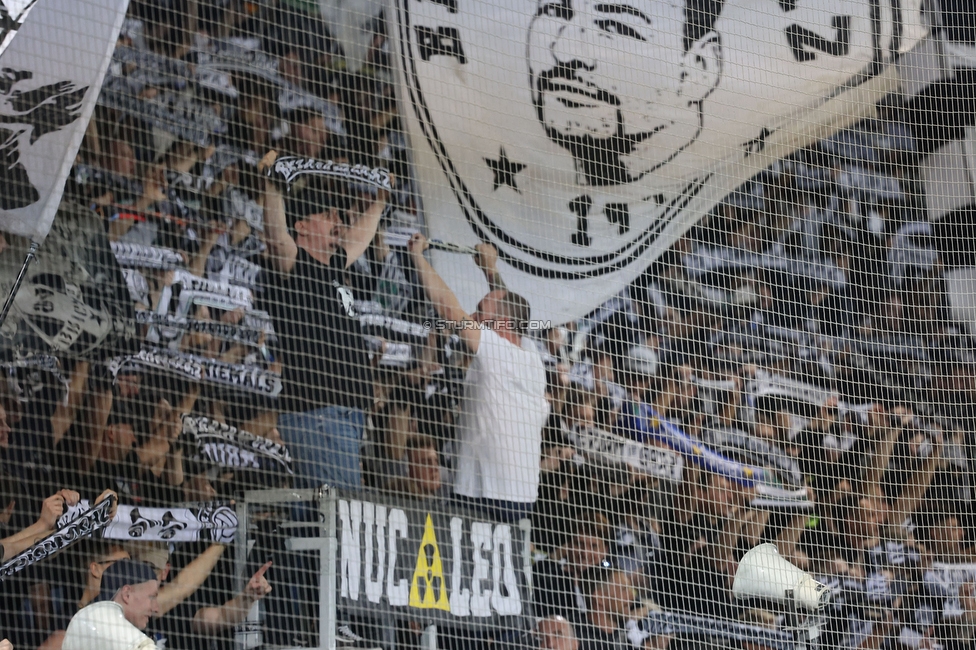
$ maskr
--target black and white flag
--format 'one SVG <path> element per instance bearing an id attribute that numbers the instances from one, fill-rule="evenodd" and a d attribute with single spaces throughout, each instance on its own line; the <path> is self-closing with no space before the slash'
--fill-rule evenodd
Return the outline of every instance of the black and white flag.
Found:
<path id="1" fill-rule="evenodd" d="M 0 0 L 0 54 L 4 51 L 18 32 L 20 27 L 38 0 Z"/>
<path id="2" fill-rule="evenodd" d="M 0 32 L 6 47 L 0 55 L 0 180 L 0 230 L 42 242 L 47 235 L 59 204 L 65 183 L 88 124 L 123 21 L 128 0 L 45 0 L 36 4 L 22 0 L 5 0 L 0 15 Z M 32 9 L 24 20 L 26 9 Z"/>
<path id="3" fill-rule="evenodd" d="M 632 0 L 607 4 L 588 0 L 395 0 L 390 18 L 413 152 L 430 236 L 466 246 L 488 241 L 498 248 L 506 284 L 529 300 L 535 319 L 563 322 L 585 315 L 627 285 L 731 190 L 781 157 L 874 111 L 874 102 L 895 86 L 891 62 L 923 37 L 919 0 Z M 487 289 L 473 260 L 434 251 L 433 264 L 470 311 Z"/>

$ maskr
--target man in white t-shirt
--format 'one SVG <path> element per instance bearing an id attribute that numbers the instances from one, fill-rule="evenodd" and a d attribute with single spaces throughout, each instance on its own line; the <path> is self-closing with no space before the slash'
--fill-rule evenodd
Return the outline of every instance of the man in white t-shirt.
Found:
<path id="1" fill-rule="evenodd" d="M 464 397 L 457 435 L 458 453 L 454 491 L 459 501 L 484 510 L 501 520 L 514 522 L 530 513 L 537 496 L 540 468 L 542 430 L 550 408 L 545 397 L 546 375 L 539 353 L 523 335 L 529 319 L 529 306 L 524 298 L 504 288 L 497 271 L 497 251 L 489 244 L 478 245 L 477 262 L 488 280 L 490 291 L 480 302 L 475 314 L 466 314 L 456 297 L 423 256 L 428 243 L 422 235 L 416 233 L 408 243 L 411 256 L 428 296 L 441 318 L 454 323 L 458 333 L 474 357 L 466 375 Z"/>
<path id="2" fill-rule="evenodd" d="M 120 560 L 113 563 L 102 575 L 101 590 L 96 602 L 78 611 L 69 623 L 61 646 L 63 650 L 156 650 L 155 641 L 143 633 L 151 618 L 160 615 L 157 599 L 159 591 L 159 581 L 153 567 L 146 563 L 129 560 Z"/>

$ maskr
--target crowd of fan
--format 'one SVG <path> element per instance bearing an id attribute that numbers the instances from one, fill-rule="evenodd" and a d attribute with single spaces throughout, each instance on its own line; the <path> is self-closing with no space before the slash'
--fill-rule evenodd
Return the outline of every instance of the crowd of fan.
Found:
<path id="1" fill-rule="evenodd" d="M 922 217 L 911 132 L 899 125 L 894 101 L 873 121 L 778 164 L 732 196 L 684 237 L 624 293 L 587 318 L 534 336 L 547 368 L 550 420 L 545 429 L 540 489 L 533 516 L 535 614 L 564 647 L 678 647 L 691 641 L 652 635 L 639 625 L 646 612 L 660 608 L 776 628 L 780 613 L 732 600 L 730 581 L 745 550 L 774 539 L 781 553 L 835 590 L 823 647 L 969 647 L 976 627 L 976 572 L 939 573 L 932 564 L 972 562 L 972 496 L 976 371 L 967 337 L 948 314 L 941 261 Z M 125 87 L 144 103 L 177 90 L 221 125 L 204 142 L 187 139 L 187 132 L 110 101 L 98 108 L 79 158 L 72 193 L 103 216 L 110 242 L 179 253 L 172 266 L 121 260 L 135 309 L 164 314 L 183 272 L 243 291 L 189 302 L 180 317 L 238 327 L 263 322 L 260 307 L 276 300 L 264 282 L 263 190 L 256 163 L 268 151 L 388 167 L 398 178 L 392 201 L 372 246 L 348 271 L 357 302 L 396 322 L 419 322 L 429 313 L 408 259 L 383 233 L 419 223 L 401 123 L 396 114 L 382 21 L 361 70 L 347 70 L 321 18 L 283 0 L 279 2 L 133 2 L 106 88 Z M 234 499 L 245 488 L 291 486 L 292 476 L 276 467 L 223 465 L 198 457 L 182 435 L 181 414 L 204 416 L 282 445 L 274 399 L 131 365 L 61 359 L 67 385 L 42 372 L 16 377 L 0 395 L 0 534 L 8 557 L 55 527 L 63 507 L 113 490 L 122 504 L 151 507 Z M 220 544 L 92 540 L 0 587 L 2 631 L 18 647 L 56 648 L 72 614 L 98 597 L 102 573 L 125 556 L 153 564 L 162 583 L 155 633 L 173 648 L 228 646 L 254 603 L 289 576 L 277 567 L 263 567 L 240 593 L 234 590 L 232 557 Z M 421 497 L 450 496 L 453 434 L 466 360 L 462 344 L 448 332 L 431 332 L 406 344 L 373 328 L 374 401 L 361 455 L 362 487 Z M 655 415 L 678 424 L 691 439 L 720 447 L 719 432 L 739 431 L 799 470 L 813 510 L 751 508 L 754 490 L 689 460 L 677 485 L 574 447 L 569 432 L 596 427 L 644 444 L 664 445 L 647 432 Z M 244 341 L 144 324 L 145 344 L 273 375 L 281 371 L 273 328 L 255 324 L 261 336 Z M 789 378 L 824 396 L 820 401 L 756 390 L 769 375 Z M 250 64 L 195 77 L 207 56 L 232 51 Z M 294 623 L 272 641 L 296 645 L 307 630 Z M 742 449 L 722 448 L 722 453 L 755 463 Z M 409 627 L 399 642 L 419 642 Z"/>

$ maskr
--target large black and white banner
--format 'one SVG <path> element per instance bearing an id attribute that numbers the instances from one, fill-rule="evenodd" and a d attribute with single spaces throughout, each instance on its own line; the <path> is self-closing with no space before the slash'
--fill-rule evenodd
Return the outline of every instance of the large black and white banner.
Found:
<path id="1" fill-rule="evenodd" d="M 45 0 L 34 5 L 0 56 L 0 158 L 0 230 L 42 242 L 55 216 L 66 180 L 87 127 L 123 21 L 128 0 Z M 12 18 L 33 3 L 6 1 L 3 17 Z M 4 25 L 4 43 L 9 36 Z"/>
<path id="2" fill-rule="evenodd" d="M 414 501 L 369 495 L 368 499 L 356 499 L 343 496 L 337 502 L 338 565 L 336 582 L 339 608 L 354 607 L 380 615 L 410 617 L 456 626 L 477 627 L 502 624 L 499 619 L 530 615 L 526 567 L 528 562 L 529 522 L 525 520 L 519 525 L 498 523 L 443 501 Z"/>
<path id="3" fill-rule="evenodd" d="M 392 32 L 412 144 L 430 236 L 461 244 L 492 242 L 499 250 L 505 282 L 532 303 L 533 318 L 563 322 L 585 314 L 625 286 L 727 193 L 778 158 L 873 111 L 873 103 L 894 86 L 890 62 L 924 36 L 918 0 L 687 0 L 644 0 L 600 4 L 592 0 L 450 0 L 394 0 Z M 433 264 L 471 310 L 487 288 L 471 259 L 434 251 Z"/>

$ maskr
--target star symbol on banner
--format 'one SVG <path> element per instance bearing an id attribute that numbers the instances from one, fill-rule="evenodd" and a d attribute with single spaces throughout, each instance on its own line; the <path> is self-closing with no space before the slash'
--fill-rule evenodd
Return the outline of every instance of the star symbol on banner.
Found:
<path id="1" fill-rule="evenodd" d="M 493 191 L 498 189 L 501 185 L 507 185 L 519 193 L 521 193 L 515 181 L 515 176 L 527 166 L 524 164 L 512 162 L 508 157 L 503 147 L 500 150 L 499 160 L 493 160 L 485 157 L 484 160 L 491 169 L 494 176 L 493 183 Z"/>

